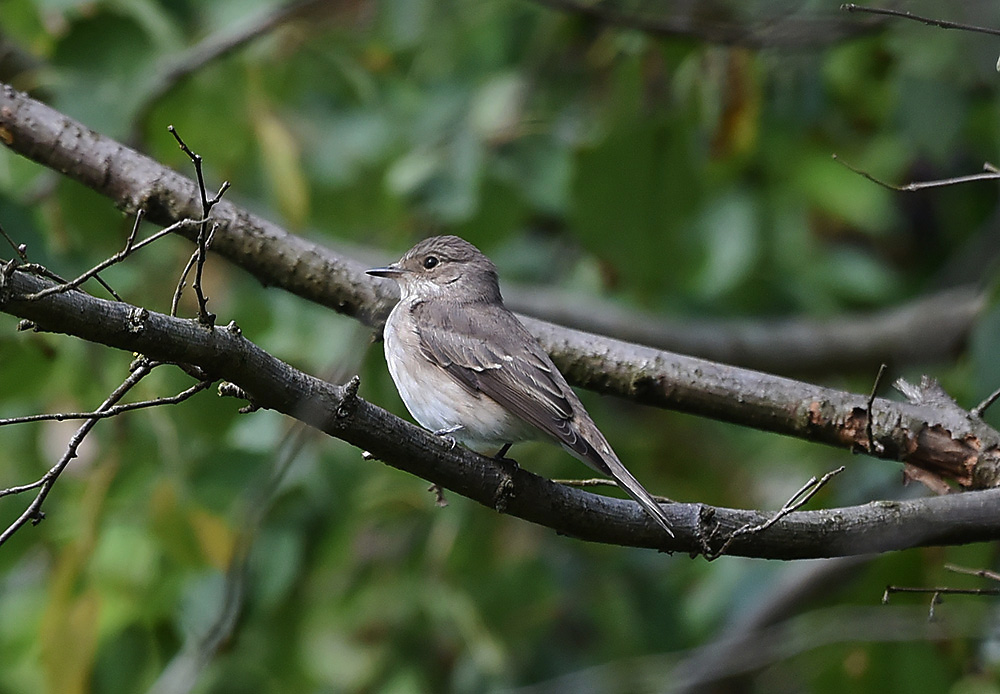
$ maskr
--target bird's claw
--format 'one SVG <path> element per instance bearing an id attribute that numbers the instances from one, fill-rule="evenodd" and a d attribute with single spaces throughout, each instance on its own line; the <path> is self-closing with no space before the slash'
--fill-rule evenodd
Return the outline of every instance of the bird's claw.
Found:
<path id="1" fill-rule="evenodd" d="M 450 443 L 450 450 L 453 450 L 457 444 L 457 440 L 453 437 L 449 435 L 461 429 L 462 425 L 455 425 L 450 427 L 439 429 L 432 432 L 435 435 Z"/>

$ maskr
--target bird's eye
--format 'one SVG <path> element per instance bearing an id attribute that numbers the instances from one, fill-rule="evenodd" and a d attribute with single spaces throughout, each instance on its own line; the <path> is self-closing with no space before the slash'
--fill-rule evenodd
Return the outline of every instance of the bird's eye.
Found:
<path id="1" fill-rule="evenodd" d="M 439 261 L 436 256 L 431 255 L 426 257 L 423 261 L 423 267 L 426 269 L 431 269 L 438 265 Z"/>

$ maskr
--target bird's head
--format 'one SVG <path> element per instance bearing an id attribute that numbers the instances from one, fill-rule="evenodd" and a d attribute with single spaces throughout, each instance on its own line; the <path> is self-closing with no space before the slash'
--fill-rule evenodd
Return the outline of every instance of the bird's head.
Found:
<path id="1" fill-rule="evenodd" d="M 398 283 L 403 300 L 415 296 L 421 299 L 441 297 L 463 302 L 478 301 L 501 301 L 497 271 L 494 263 L 470 243 L 456 236 L 447 235 L 428 238 L 418 243 L 403 255 L 400 260 L 385 267 L 370 269 L 366 274 L 394 279 Z"/>

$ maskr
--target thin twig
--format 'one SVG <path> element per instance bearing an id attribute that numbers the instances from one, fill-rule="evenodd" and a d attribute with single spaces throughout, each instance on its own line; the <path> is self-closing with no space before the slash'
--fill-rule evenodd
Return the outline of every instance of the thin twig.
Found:
<path id="1" fill-rule="evenodd" d="M 732 533 L 718 550 L 711 552 L 706 552 L 706 558 L 714 559 L 724 554 L 735 539 L 744 535 L 759 533 L 765 531 L 786 516 L 802 507 L 812 499 L 818 491 L 824 487 L 832 478 L 846 470 L 844 465 L 828 472 L 818 479 L 814 476 L 795 492 L 773 516 L 760 524 L 754 525 L 747 524 L 739 528 Z"/>
<path id="2" fill-rule="evenodd" d="M 882 600 L 883 604 L 888 604 L 890 593 L 903 593 L 932 594 L 928 614 L 928 620 L 933 621 L 935 617 L 935 606 L 941 604 L 941 595 L 964 595 L 987 596 L 1000 596 L 1000 589 L 967 589 L 943 587 L 933 588 L 927 588 L 890 585 L 886 587 Z"/>
<path id="3" fill-rule="evenodd" d="M 69 412 L 31 415 L 10 418 L 0 419 L 0 426 L 29 423 L 44 421 L 63 421 L 79 419 L 101 419 L 116 416 L 125 412 L 163 405 L 178 404 L 188 399 L 197 393 L 210 387 L 214 381 L 204 380 L 173 396 L 168 396 L 137 402 L 118 405 L 102 410 L 90 412 Z M 9 490 L 0 490 L 0 497 L 5 496 Z"/>
<path id="4" fill-rule="evenodd" d="M 866 433 L 868 444 L 868 453 L 873 454 L 882 453 L 884 449 L 882 445 L 875 442 L 873 432 L 873 421 L 874 417 L 873 412 L 874 404 L 879 386 L 887 367 L 886 363 L 882 363 L 876 376 L 867 403 L 867 412 Z"/>
<path id="5" fill-rule="evenodd" d="M 984 164 L 985 173 L 967 175 L 921 182 L 913 182 L 902 185 L 897 185 L 886 182 L 877 178 L 865 171 L 855 167 L 840 158 L 837 154 L 833 154 L 832 158 L 853 172 L 882 187 L 899 192 L 909 192 L 936 187 L 941 187 L 983 180 L 994 180 L 1000 178 L 1000 172 L 992 165 L 988 163 Z"/>
<path id="6" fill-rule="evenodd" d="M 228 180 L 223 183 L 215 196 L 209 199 L 204 179 L 203 166 L 203 158 L 191 150 L 181 137 L 174 126 L 170 125 L 167 129 L 174 137 L 182 151 L 187 155 L 194 165 L 201 199 L 203 220 L 200 225 L 197 237 L 197 249 L 195 265 L 195 278 L 192 285 L 198 301 L 198 319 L 201 324 L 210 327 L 214 325 L 216 316 L 208 311 L 207 306 L 208 297 L 204 296 L 202 282 L 204 265 L 207 258 L 207 250 L 215 230 L 214 226 L 209 230 L 208 221 L 212 208 L 219 202 L 229 186 Z M 182 290 L 186 274 L 191 268 L 187 267 L 177 287 Z"/>
<path id="7" fill-rule="evenodd" d="M 883 604 L 888 604 L 891 593 L 903 593 L 932 594 L 929 608 L 928 619 L 933 620 L 935 616 L 935 606 L 941 602 L 941 596 L 947 594 L 985 596 L 1000 596 L 1000 588 L 965 588 L 937 587 L 931 588 L 888 585 L 884 591 L 882 600 Z M 971 569 L 951 564 L 946 564 L 945 568 L 950 571 L 967 575 L 972 575 L 1000 582 L 1000 574 L 983 569 Z"/>
<path id="8" fill-rule="evenodd" d="M 170 315 L 176 317 L 180 300 L 187 283 L 187 279 L 192 269 L 200 256 L 200 252 L 196 249 L 191 255 L 180 275 L 172 298 Z M 213 226 L 206 243 L 206 247 L 210 247 L 218 225 L 216 222 Z"/>
<path id="9" fill-rule="evenodd" d="M 23 262 L 27 262 L 26 244 L 16 244 L 10 236 L 6 232 L 0 224 L 0 233 L 6 240 L 21 260 Z"/>
<path id="10" fill-rule="evenodd" d="M 26 263 L 10 265 L 11 272 L 16 271 L 27 273 L 43 277 L 58 283 L 63 284 L 66 280 L 44 266 L 35 263 L 27 262 Z"/>
<path id="11" fill-rule="evenodd" d="M 30 520 L 35 525 L 45 517 L 40 508 L 59 476 L 72 459 L 76 457 L 78 447 L 99 420 L 95 418 L 85 421 L 71 438 L 63 455 L 59 460 L 37 483 L 38 493 L 22 514 L 0 535 L 0 547 Z M 158 364 L 144 360 L 108 397 L 96 411 L 102 411 L 113 406 L 144 378 Z M 33 485 L 26 488 L 35 488 Z"/>
<path id="12" fill-rule="evenodd" d="M 124 248 L 74 279 L 69 281 L 62 281 L 58 284 L 21 298 L 27 301 L 35 301 L 51 295 L 68 291 L 75 289 L 86 281 L 105 269 L 124 260 L 133 253 L 161 238 L 183 227 L 201 223 L 201 221 L 184 219 L 164 228 L 138 243 L 135 242 L 135 235 L 138 229 L 138 222 L 134 227 L 127 240 Z M 111 291 L 116 300 L 122 300 L 112 289 L 102 282 L 106 288 Z M 143 213 L 139 212 L 137 216 L 137 223 L 141 218 Z"/>
<path id="13" fill-rule="evenodd" d="M 954 29 L 991 35 L 1000 37 L 1000 29 L 979 26 L 953 22 L 919 16 L 907 11 L 903 11 L 883 8 L 876 8 L 861 6 L 851 3 L 841 4 L 841 9 L 848 12 L 860 12 L 879 15 L 896 17 L 913 20 L 924 24 L 945 29 Z"/>
<path id="14" fill-rule="evenodd" d="M 975 417 L 981 418 L 986 410 L 992 405 L 993 405 L 1000 396 L 1000 388 L 999 388 L 981 402 L 975 407 L 970 410 L 970 414 Z"/>
<path id="15" fill-rule="evenodd" d="M 961 588 L 941 587 L 927 588 L 923 587 L 897 586 L 890 585 L 886 587 L 883 597 L 883 602 L 887 604 L 889 595 L 895 593 L 910 593 L 925 594 L 929 593 L 938 594 L 954 594 L 973 595 L 1000 596 L 1000 588 L 989 589 L 973 588 Z"/>
<path id="16" fill-rule="evenodd" d="M 587 479 L 553 479 L 552 482 L 575 488 L 606 487 L 612 487 L 621 489 L 621 485 L 616 480 L 608 478 L 591 478 Z M 660 495 L 651 494 L 655 501 L 668 503 L 673 503 L 673 499 Z"/>
<path id="17" fill-rule="evenodd" d="M 984 569 L 972 569 L 952 564 L 946 564 L 944 567 L 945 569 L 953 572 L 967 575 L 971 575 L 983 578 L 987 578 L 994 581 L 1000 582 L 1000 573 Z"/>

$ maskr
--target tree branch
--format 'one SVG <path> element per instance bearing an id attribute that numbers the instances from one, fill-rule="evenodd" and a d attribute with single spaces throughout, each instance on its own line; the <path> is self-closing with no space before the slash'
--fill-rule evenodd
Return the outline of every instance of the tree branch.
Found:
<path id="1" fill-rule="evenodd" d="M 792 374 L 841 372 L 845 369 L 866 369 L 884 362 L 892 364 L 922 364 L 953 357 L 962 350 L 986 300 L 982 291 L 974 286 L 959 287 L 916 299 L 908 303 L 871 313 L 839 316 L 826 320 L 793 318 L 769 320 L 717 319 L 672 321 L 661 316 L 624 308 L 612 302 L 589 297 L 584 301 L 567 293 L 533 287 L 504 286 L 504 297 L 509 308 L 548 322 L 651 347 L 773 373 Z"/>
<path id="2" fill-rule="evenodd" d="M 641 346 L 526 318 L 526 326 L 536 335 L 572 384 L 651 405 L 669 408 L 858 451 L 868 451 L 870 429 L 879 456 L 902 461 L 972 488 L 992 487 L 1000 483 L 1000 434 L 953 404 L 945 408 L 941 402 L 906 405 L 879 398 L 874 401 L 875 422 L 869 423 L 867 397 Z M 130 212 L 145 208 L 147 220 L 162 224 L 201 218 L 200 191 L 193 181 L 6 86 L 0 86 L 0 141 L 13 150 L 87 185 Z M 274 285 L 355 318 L 378 329 L 399 295 L 389 283 L 372 281 L 364 272 L 367 265 L 291 234 L 223 199 L 211 210 L 216 227 L 212 249 L 247 270 L 266 285 Z M 179 232 L 195 241 L 196 230 L 181 228 Z"/>
<path id="3" fill-rule="evenodd" d="M 522 469 L 514 470 L 462 447 L 457 447 L 357 397 L 357 379 L 345 386 L 334 385 L 294 369 L 245 339 L 237 327 L 207 328 L 196 321 L 175 318 L 122 303 L 102 300 L 79 291 L 53 294 L 31 302 L 20 298 L 43 290 L 49 282 L 6 263 L 0 276 L 0 310 L 31 320 L 45 330 L 64 333 L 125 350 L 139 352 L 154 360 L 196 364 L 212 375 L 236 383 L 260 406 L 277 410 L 372 453 L 378 459 L 491 507 L 504 506 L 505 512 L 574 537 L 597 542 L 700 554 L 724 542 L 740 528 L 765 522 L 771 514 L 678 503 L 665 507 L 677 537 L 668 539 L 634 502 L 600 496 L 555 484 Z M 924 545 L 960 544 L 1000 539 L 1000 489 L 899 502 L 875 502 L 858 507 L 790 513 L 762 533 L 737 536 L 728 547 L 728 554 L 785 559 L 863 554 Z M 885 403 L 899 408 L 898 417 L 913 404 Z"/>

